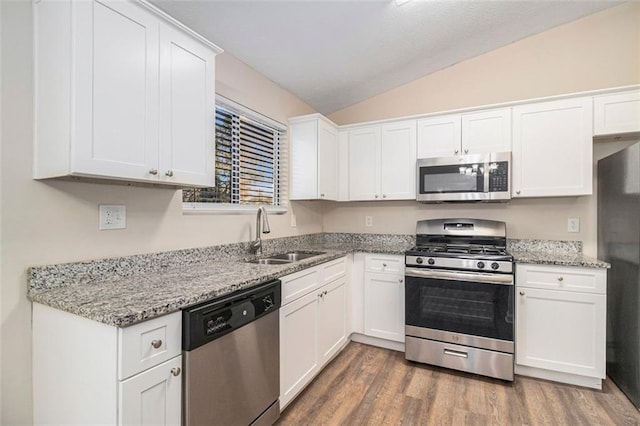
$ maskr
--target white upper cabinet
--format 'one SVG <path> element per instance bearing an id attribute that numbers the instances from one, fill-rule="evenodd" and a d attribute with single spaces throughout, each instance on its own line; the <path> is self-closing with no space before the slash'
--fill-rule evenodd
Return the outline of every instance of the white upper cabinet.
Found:
<path id="1" fill-rule="evenodd" d="M 315 199 L 338 200 L 338 133 L 337 126 L 318 114 L 314 114 L 290 120 L 291 146 L 291 188 L 290 199 L 295 200 Z"/>
<path id="2" fill-rule="evenodd" d="M 349 132 L 349 147 L 348 151 L 349 159 L 349 199 L 357 201 L 360 200 L 371 200 L 379 198 L 380 160 L 380 148 L 381 130 L 379 126 L 375 126 L 351 130 Z"/>
<path id="3" fill-rule="evenodd" d="M 417 158 L 442 157 L 479 153 L 511 151 L 511 108 L 502 108 L 463 114 L 452 114 L 423 119 L 418 121 L 418 135 Z"/>
<path id="4" fill-rule="evenodd" d="M 594 97 L 594 136 L 617 134 L 640 132 L 640 91 L 636 90 L 617 94 L 605 95 Z"/>
<path id="5" fill-rule="evenodd" d="M 592 131 L 592 101 L 590 97 L 582 97 L 517 106 L 513 108 L 513 152 L 512 157 L 513 197 L 531 197 L 588 195 L 592 193 L 592 170 L 593 166 Z"/>
<path id="6" fill-rule="evenodd" d="M 349 200 L 390 200 L 415 199 L 416 157 L 416 120 L 411 120 L 350 130 L 348 138 L 349 174 Z"/>
<path id="7" fill-rule="evenodd" d="M 176 27 L 156 14 L 151 6 L 131 1 L 43 1 L 35 3 L 35 42 L 36 122 L 34 170 L 34 178 L 78 176 L 190 186 L 212 186 L 214 179 L 214 56 L 221 50 L 202 39 L 188 34 L 188 30 Z"/>

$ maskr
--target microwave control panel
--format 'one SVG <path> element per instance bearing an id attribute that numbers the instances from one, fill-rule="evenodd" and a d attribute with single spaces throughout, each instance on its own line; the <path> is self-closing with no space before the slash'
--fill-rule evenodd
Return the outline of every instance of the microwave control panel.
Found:
<path id="1" fill-rule="evenodd" d="M 489 171 L 490 169 L 489 178 L 489 192 L 505 192 L 509 191 L 509 169 L 508 171 L 509 163 L 505 161 L 503 162 L 495 162 L 490 164 Z"/>

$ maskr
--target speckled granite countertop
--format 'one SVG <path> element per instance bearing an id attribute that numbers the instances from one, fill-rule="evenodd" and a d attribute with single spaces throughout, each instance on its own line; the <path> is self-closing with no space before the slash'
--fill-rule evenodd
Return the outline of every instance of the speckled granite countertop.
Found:
<path id="1" fill-rule="evenodd" d="M 507 247 L 508 252 L 513 255 L 515 263 L 539 264 L 550 265 L 583 267 L 596 268 L 609 268 L 610 264 L 606 262 L 587 256 L 582 253 L 582 243 L 577 241 L 560 241 L 538 240 L 508 240 Z"/>
<path id="2" fill-rule="evenodd" d="M 198 249 L 192 249 L 83 262 L 29 268 L 29 296 L 30 300 L 110 325 L 123 327 L 242 289 L 296 272 L 343 256 L 350 252 L 364 252 L 402 254 L 415 243 L 412 236 L 371 234 L 315 234 L 305 236 L 263 240 L 264 253 L 274 253 L 296 250 L 322 251 L 324 254 L 293 263 L 278 265 L 263 265 L 247 263 L 247 243 L 241 243 Z"/>

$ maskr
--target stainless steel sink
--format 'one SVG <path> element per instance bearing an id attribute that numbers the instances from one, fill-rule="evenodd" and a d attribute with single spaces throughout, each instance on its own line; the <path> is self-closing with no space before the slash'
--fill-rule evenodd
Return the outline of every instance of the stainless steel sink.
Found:
<path id="1" fill-rule="evenodd" d="M 324 254 L 324 252 L 300 251 L 294 251 L 290 252 L 284 253 L 269 256 L 268 259 L 279 260 L 285 260 L 291 262 L 299 261 L 302 260 Z"/>
<path id="2" fill-rule="evenodd" d="M 266 258 L 262 259 L 254 259 L 245 261 L 248 263 L 251 263 L 267 265 L 275 265 L 291 263 L 293 262 L 290 260 L 283 259 L 269 258 Z"/>
<path id="3" fill-rule="evenodd" d="M 291 251 L 291 252 L 269 255 L 267 257 L 263 258 L 248 260 L 245 262 L 250 263 L 268 265 L 274 265 L 285 264 L 294 262 L 306 259 L 312 257 L 324 254 L 324 252 L 304 251 Z"/>

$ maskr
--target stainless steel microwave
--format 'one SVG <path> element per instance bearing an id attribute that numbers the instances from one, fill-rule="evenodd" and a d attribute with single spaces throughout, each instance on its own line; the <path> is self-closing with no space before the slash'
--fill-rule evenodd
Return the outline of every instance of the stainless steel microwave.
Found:
<path id="1" fill-rule="evenodd" d="M 450 157 L 445 157 L 418 159 L 417 164 L 417 201 L 424 202 L 471 201 L 505 201 L 511 199 L 511 152 L 501 152 L 497 153 L 478 154 Z"/>

